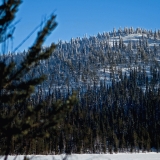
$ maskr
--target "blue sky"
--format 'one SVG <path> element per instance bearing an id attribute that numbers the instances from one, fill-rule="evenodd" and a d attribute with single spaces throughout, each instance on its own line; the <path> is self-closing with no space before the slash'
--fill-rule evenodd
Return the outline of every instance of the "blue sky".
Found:
<path id="1" fill-rule="evenodd" d="M 47 39 L 44 45 L 48 45 L 53 42 L 57 42 L 59 39 L 69 41 L 71 38 L 82 37 L 87 33 L 88 36 L 95 35 L 99 32 L 101 33 L 105 31 L 112 31 L 115 27 L 117 30 L 120 26 L 121 28 L 128 27 L 141 27 L 147 29 L 160 29 L 160 0 L 99 0 L 23 0 L 23 2 L 19 8 L 16 19 L 21 21 L 16 25 L 16 29 L 14 34 L 13 49 L 25 39 L 35 27 L 41 23 L 44 19 L 54 12 L 57 16 L 56 20 L 58 23 L 57 27 Z M 29 48 L 33 43 L 36 37 L 36 31 L 17 51 L 22 51 Z"/>

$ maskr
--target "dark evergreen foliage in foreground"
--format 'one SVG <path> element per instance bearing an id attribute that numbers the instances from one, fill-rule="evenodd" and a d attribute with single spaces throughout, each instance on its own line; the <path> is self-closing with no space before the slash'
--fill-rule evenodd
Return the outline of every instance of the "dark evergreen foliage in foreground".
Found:
<path id="1" fill-rule="evenodd" d="M 55 21 L 56 15 L 51 15 L 44 25 L 43 29 L 38 33 L 34 44 L 30 48 L 27 55 L 23 57 L 21 62 L 18 63 L 12 59 L 8 62 L 6 58 L 4 58 L 6 54 L 0 56 L 0 155 L 5 155 L 5 160 L 7 160 L 8 154 L 23 153 L 24 149 L 26 154 L 30 153 L 29 150 L 31 142 L 36 138 L 40 137 L 42 138 L 49 137 L 48 129 L 51 128 L 54 130 L 57 125 L 61 122 L 66 114 L 72 107 L 75 102 L 75 96 L 69 97 L 66 103 L 62 103 L 62 101 L 50 104 L 51 108 L 46 108 L 45 100 L 43 99 L 34 105 L 31 105 L 30 97 L 32 96 L 35 91 L 35 87 L 43 82 L 47 78 L 43 73 L 38 76 L 33 76 L 27 80 L 25 77 L 30 71 L 32 68 L 36 68 L 41 60 L 45 60 L 49 58 L 53 52 L 56 47 L 55 43 L 43 51 L 42 50 L 42 45 L 47 37 L 57 25 Z M 15 26 L 12 23 L 14 19 L 19 6 L 22 1 L 20 0 L 4 0 L 0 7 L 0 43 L 3 48 L 5 48 L 7 43 L 13 36 L 13 31 Z M 45 113 L 43 114 L 40 117 L 40 113 Z"/>

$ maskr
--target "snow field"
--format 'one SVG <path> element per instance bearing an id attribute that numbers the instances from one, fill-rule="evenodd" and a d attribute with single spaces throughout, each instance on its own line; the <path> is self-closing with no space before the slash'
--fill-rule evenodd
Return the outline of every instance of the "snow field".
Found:
<path id="1" fill-rule="evenodd" d="M 65 155 L 37 155 L 33 156 L 33 155 L 28 156 L 29 158 L 30 156 L 31 160 L 64 160 L 62 159 L 69 160 L 160 160 L 160 153 L 120 153 L 116 154 L 73 154 L 66 157 Z M 16 160 L 23 160 L 24 155 L 19 155 L 21 156 L 17 156 Z M 15 156 L 10 156 L 9 155 L 8 160 L 15 160 Z M 3 160 L 3 157 L 1 157 L 0 160 Z"/>

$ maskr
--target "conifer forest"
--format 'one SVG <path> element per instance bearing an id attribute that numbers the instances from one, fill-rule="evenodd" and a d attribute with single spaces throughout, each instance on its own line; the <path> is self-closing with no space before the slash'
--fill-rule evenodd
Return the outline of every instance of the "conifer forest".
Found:
<path id="1" fill-rule="evenodd" d="M 28 99 L 27 102 L 31 109 L 43 101 L 44 108 L 33 117 L 34 121 L 43 121 L 43 116 L 50 116 L 50 112 L 54 111 L 56 103 L 60 100 L 64 103 L 69 103 L 68 99 L 72 94 L 76 94 L 77 99 L 72 108 L 63 112 L 62 120 L 56 126 L 45 129 L 48 136 L 41 136 L 41 134 L 34 139 L 29 140 L 29 136 L 13 137 L 12 140 L 10 154 L 59 154 L 64 153 L 68 154 L 75 153 L 97 153 L 130 152 L 149 151 L 156 150 L 156 152 L 160 152 L 160 30 L 153 31 L 140 28 L 129 28 L 124 28 L 114 29 L 110 32 L 99 33 L 94 36 L 88 36 L 73 38 L 68 42 L 60 40 L 56 46 L 56 48 L 48 59 L 37 62 L 23 78 L 26 80 L 45 74 L 47 78 L 44 82 L 36 86 L 35 91 Z M 1 62 L 5 59 L 6 65 L 15 60 L 17 69 L 23 59 L 29 54 L 27 50 L 22 53 L 11 53 L 0 55 Z M 6 115 L 17 110 L 16 105 L 13 110 L 5 106 L 0 108 L 0 115 Z M 26 113 L 26 106 L 24 105 L 22 110 L 17 114 L 20 121 Z M 3 154 L 2 148 L 7 142 L 5 138 L 0 138 L 0 153 Z M 33 127 L 30 131 L 31 134 L 42 132 Z M 46 51 L 48 46 L 42 48 L 42 52 Z"/>

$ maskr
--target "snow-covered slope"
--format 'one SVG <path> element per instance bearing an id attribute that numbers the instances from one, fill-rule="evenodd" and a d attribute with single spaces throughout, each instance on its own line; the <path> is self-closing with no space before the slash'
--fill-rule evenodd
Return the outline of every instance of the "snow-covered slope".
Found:
<path id="1" fill-rule="evenodd" d="M 124 28 L 124 30 L 120 29 L 109 32 L 99 33 L 95 36 L 86 37 L 80 38 L 72 38 L 69 42 L 61 41 L 57 44 L 57 48 L 53 54 L 49 59 L 45 61 L 41 61 L 39 66 L 31 71 L 25 78 L 29 79 L 34 76 L 38 76 L 42 74 L 46 74 L 48 76 L 48 80 L 44 82 L 41 89 L 45 91 L 49 91 L 53 92 L 54 88 L 63 90 L 63 92 L 67 92 L 69 90 L 78 90 L 80 87 L 84 92 L 88 85 L 91 86 L 95 85 L 99 86 L 101 81 L 105 81 L 106 85 L 111 85 L 113 80 L 117 81 L 121 81 L 120 75 L 126 73 L 127 77 L 135 68 L 140 73 L 144 70 L 148 76 L 148 79 L 151 80 L 152 76 L 150 70 L 152 68 L 160 70 L 160 30 L 156 31 L 152 31 L 139 28 L 135 29 L 131 28 Z M 8 60 L 9 61 L 13 59 L 20 62 L 27 52 L 16 54 L 9 54 L 4 57 L 9 57 Z"/>
<path id="2" fill-rule="evenodd" d="M 132 128 L 136 121 L 136 131 L 139 130 L 139 123 L 143 121 L 142 125 L 146 130 L 146 136 L 148 137 L 148 132 L 152 130 L 154 123 L 156 129 L 149 133 L 152 137 L 155 144 L 154 132 L 159 134 L 159 123 L 159 101 L 155 101 L 155 97 L 151 97 L 151 101 L 147 101 L 151 95 L 150 92 L 155 93 L 160 93 L 158 90 L 160 86 L 160 31 L 154 33 L 151 31 L 147 31 L 140 29 L 135 30 L 131 29 L 126 29 L 123 31 L 99 34 L 97 36 L 93 36 L 73 39 L 69 42 L 64 42 L 60 41 L 57 45 L 57 48 L 51 57 L 45 61 L 40 61 L 40 65 L 32 69 L 24 78 L 29 79 L 35 77 L 37 77 L 42 74 L 46 74 L 49 78 L 41 85 L 37 86 L 38 93 L 33 100 L 38 103 L 43 97 L 52 95 L 48 93 L 53 93 L 52 100 L 56 100 L 60 98 L 64 99 L 75 89 L 78 93 L 79 98 L 81 107 L 87 106 L 88 115 L 90 115 L 90 111 L 97 111 L 101 113 L 104 111 L 109 118 L 109 113 L 113 113 L 114 107 L 109 107 L 112 106 L 122 108 L 119 115 L 127 116 L 128 122 L 131 118 L 134 123 L 125 123 L 125 118 L 122 123 L 125 129 L 119 132 L 127 134 L 126 129 Z M 135 160 L 148 159 L 160 159 L 160 155 L 153 153 L 148 153 L 144 154 L 138 154 L 96 155 L 72 155 L 69 159 L 104 159 L 102 158 L 113 160 L 130 159 Z M 14 55 L 10 54 L 6 55 L 8 61 L 13 59 L 19 62 L 26 53 Z M 139 88 L 145 89 L 149 87 L 147 96 L 143 94 Z M 99 139 L 94 142 L 98 147 L 105 142 L 100 143 Z M 42 159 L 54 158 L 52 156 L 41 156 Z M 101 106 L 112 109 L 109 110 L 102 110 Z M 130 109 L 128 113 L 122 112 L 123 109 L 126 110 Z M 132 106 L 136 109 L 132 115 L 133 110 L 131 110 Z M 61 159 L 61 156 L 55 156 L 56 159 Z M 136 119 L 135 121 L 134 117 L 139 118 L 138 124 Z M 88 148 L 82 153 L 88 153 Z M 156 102 L 157 105 L 149 105 Z M 118 135 L 115 127 L 114 132 Z M 145 106 L 143 102 L 147 103 L 147 107 Z M 12 159 L 15 158 L 11 156 L 8 158 Z M 87 127 L 92 125 L 89 121 L 89 124 Z M 142 119 L 140 115 L 144 115 Z M 117 125 L 120 124 L 116 120 Z M 147 129 L 149 125 L 151 129 Z M 97 153 L 101 153 L 99 149 Z M 37 159 L 41 158 L 37 155 Z M 159 145 L 154 144 L 154 147 Z M 84 96 L 86 92 L 88 95 Z M 144 135 L 143 140 L 146 139 Z M 72 139 L 71 142 L 75 143 Z M 98 126 L 96 129 L 99 130 Z M 112 87 L 107 87 L 112 85 Z M 135 140 L 140 142 L 140 140 Z"/>

